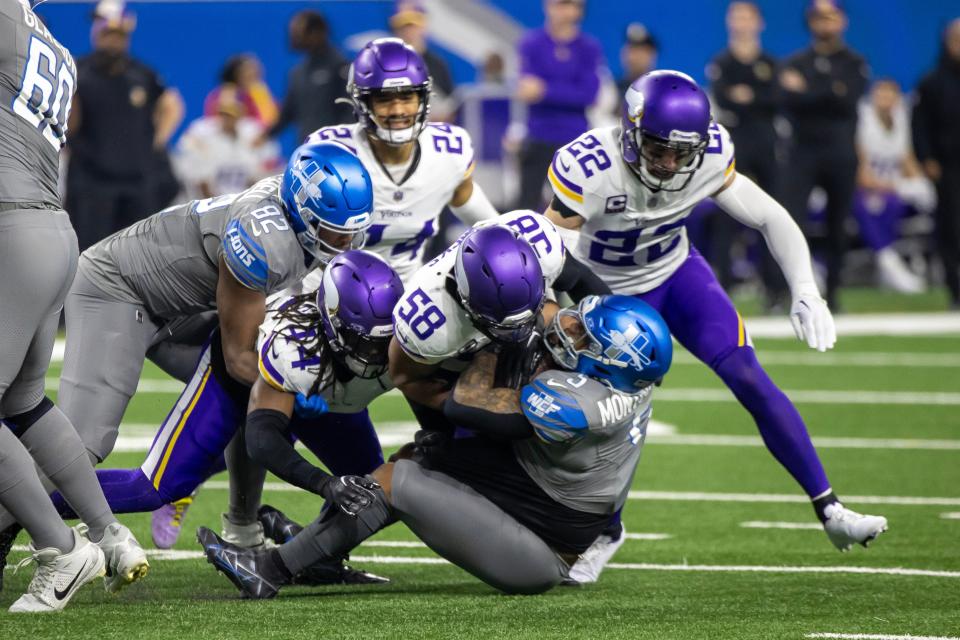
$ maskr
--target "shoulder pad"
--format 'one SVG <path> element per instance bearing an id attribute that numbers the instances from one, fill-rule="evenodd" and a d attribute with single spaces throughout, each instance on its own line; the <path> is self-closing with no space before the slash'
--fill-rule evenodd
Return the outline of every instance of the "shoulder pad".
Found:
<path id="1" fill-rule="evenodd" d="M 263 248 L 244 227 L 239 218 L 229 221 L 224 234 L 222 244 L 222 255 L 226 264 L 235 278 L 244 286 L 253 290 L 266 292 L 269 272 L 266 254 Z"/>
<path id="2" fill-rule="evenodd" d="M 537 437 L 549 444 L 573 441 L 583 436 L 589 428 L 588 419 L 575 396 L 571 393 L 571 389 L 561 382 L 561 376 L 570 376 L 570 374 L 554 371 L 548 371 L 538 376 L 532 383 L 525 386 L 521 391 L 521 409 L 532 426 Z"/>
<path id="3" fill-rule="evenodd" d="M 326 141 L 335 141 L 344 145 L 356 156 L 357 151 L 351 127 L 346 125 L 331 126 L 323 127 L 310 134 L 305 142 L 310 144 Z"/>
<path id="4" fill-rule="evenodd" d="M 431 121 L 425 129 L 425 133 L 431 134 L 429 149 L 445 156 L 452 160 L 458 171 L 458 177 L 462 180 L 470 176 L 475 168 L 474 150 L 471 137 L 465 129 L 452 124 Z"/>
<path id="5" fill-rule="evenodd" d="M 620 153 L 619 146 L 615 150 L 605 143 L 610 134 L 609 128 L 588 131 L 558 150 L 555 154 L 548 171 L 548 178 L 555 195 L 569 209 L 587 219 L 602 212 L 609 180 L 614 177 L 610 171 Z"/>

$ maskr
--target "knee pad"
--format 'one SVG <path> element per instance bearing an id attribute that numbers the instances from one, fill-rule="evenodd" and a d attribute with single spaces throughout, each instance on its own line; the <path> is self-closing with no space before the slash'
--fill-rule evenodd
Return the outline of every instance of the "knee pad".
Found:
<path id="1" fill-rule="evenodd" d="M 48 397 L 44 396 L 36 407 L 20 414 L 9 416 L 4 419 L 10 429 L 18 438 L 22 438 L 29 428 L 53 408 L 54 404 Z"/>

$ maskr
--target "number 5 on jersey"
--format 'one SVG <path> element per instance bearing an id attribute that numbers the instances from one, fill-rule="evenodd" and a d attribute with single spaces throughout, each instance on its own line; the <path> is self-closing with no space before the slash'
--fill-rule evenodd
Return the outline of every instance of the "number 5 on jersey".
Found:
<path id="1" fill-rule="evenodd" d="M 446 322 L 446 318 L 424 291 L 418 288 L 405 298 L 397 312 L 398 316 L 409 325 L 414 334 L 421 340 L 427 339 Z"/>

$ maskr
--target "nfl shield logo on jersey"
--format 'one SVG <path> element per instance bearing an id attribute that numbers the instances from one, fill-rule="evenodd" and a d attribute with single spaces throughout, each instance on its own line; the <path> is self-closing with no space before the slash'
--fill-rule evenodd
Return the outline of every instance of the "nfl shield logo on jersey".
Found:
<path id="1" fill-rule="evenodd" d="M 402 190 L 396 190 L 393 195 L 393 197 L 394 201 L 398 202 L 402 200 L 404 196 L 404 194 Z"/>

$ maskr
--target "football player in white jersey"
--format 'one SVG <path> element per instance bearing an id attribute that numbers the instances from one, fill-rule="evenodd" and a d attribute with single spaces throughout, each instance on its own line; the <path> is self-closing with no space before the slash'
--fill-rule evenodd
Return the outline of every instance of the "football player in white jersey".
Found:
<path id="1" fill-rule="evenodd" d="M 352 148 L 369 171 L 374 185 L 375 208 L 365 247 L 387 260 L 404 281 L 423 264 L 423 249 L 438 231 L 439 217 L 444 207 L 449 205 L 454 214 L 468 225 L 496 217 L 498 213 L 471 177 L 475 164 L 471 139 L 466 131 L 454 125 L 429 122 L 431 82 L 425 62 L 416 51 L 397 38 L 379 38 L 368 43 L 357 56 L 350 69 L 347 91 L 359 121 L 352 125 L 324 127 L 310 135 L 309 141 L 336 140 Z"/>
<path id="2" fill-rule="evenodd" d="M 866 544 L 886 528 L 886 518 L 860 515 L 844 507 L 834 494 L 799 413 L 758 362 L 742 320 L 706 262 L 686 238 L 685 220 L 696 203 L 710 196 L 733 218 L 762 232 L 792 291 L 791 321 L 798 337 L 820 352 L 832 348 L 837 339 L 833 319 L 815 284 L 808 246 L 800 230 L 784 208 L 749 179 L 736 173 L 733 146 L 725 128 L 713 122 L 708 98 L 690 77 L 677 71 L 655 71 L 638 78 L 627 91 L 622 126 L 590 130 L 558 151 L 547 173 L 555 195 L 545 214 L 562 231 L 567 250 L 610 284 L 615 293 L 638 296 L 660 311 L 675 338 L 719 375 L 753 417 L 769 450 L 807 492 L 831 541 L 843 551 L 855 543 Z M 570 573 L 579 582 L 595 582 L 603 566 L 624 538 L 622 526 L 617 520 Z"/>

